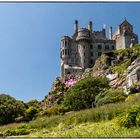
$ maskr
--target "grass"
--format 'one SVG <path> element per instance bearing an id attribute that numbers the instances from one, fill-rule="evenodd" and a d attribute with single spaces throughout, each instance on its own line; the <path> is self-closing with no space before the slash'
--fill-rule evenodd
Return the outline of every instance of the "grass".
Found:
<path id="1" fill-rule="evenodd" d="M 21 136 L 16 136 L 16 138 L 22 137 L 23 138 L 139 138 L 140 136 L 140 132 L 139 134 L 140 128 L 134 127 L 129 129 L 122 127 L 121 128 L 118 124 L 117 126 L 117 119 L 114 119 L 110 121 L 92 122 L 92 123 L 90 122 L 82 123 L 78 125 L 74 126 L 70 128 L 63 129 L 61 128 L 61 124 L 56 127 L 51 131 L 46 129 L 46 128 L 40 130 L 36 132 L 30 133 L 29 135 Z"/>
<path id="2" fill-rule="evenodd" d="M 129 59 L 125 62 L 124 62 L 121 64 L 112 68 L 112 72 L 114 73 L 118 72 L 116 73 L 122 73 L 127 69 L 131 62 L 131 59 Z"/>
<path id="3" fill-rule="evenodd" d="M 126 99 L 126 102 L 123 102 L 108 104 L 96 108 L 83 110 L 75 112 L 70 113 L 66 115 L 58 116 L 54 116 L 48 117 L 46 116 L 37 118 L 34 120 L 28 123 L 20 123 L 14 124 L 16 123 L 6 125 L 0 127 L 0 132 L 4 132 L 8 130 L 15 130 L 19 132 L 20 129 L 26 129 L 31 133 L 27 135 L 13 136 L 16 137 L 65 137 L 71 138 L 71 137 L 75 138 L 79 137 L 90 138 L 94 137 L 94 138 L 98 137 L 102 138 L 103 137 L 140 137 L 140 134 L 138 133 L 140 129 L 135 127 L 133 128 L 127 129 L 119 126 L 117 122 L 118 118 L 126 114 L 130 107 L 135 104 L 140 105 L 140 93 L 138 93 Z"/>

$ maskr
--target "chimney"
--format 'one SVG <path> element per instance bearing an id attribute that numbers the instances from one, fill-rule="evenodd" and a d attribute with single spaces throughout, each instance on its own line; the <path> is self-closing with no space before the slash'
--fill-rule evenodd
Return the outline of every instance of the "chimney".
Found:
<path id="1" fill-rule="evenodd" d="M 78 20 L 75 20 L 74 29 L 75 33 L 79 32 L 78 31 Z"/>
<path id="2" fill-rule="evenodd" d="M 102 35 L 103 39 L 106 39 L 106 33 L 105 24 L 103 24 L 102 31 Z"/>
<path id="3" fill-rule="evenodd" d="M 92 31 L 92 21 L 89 21 L 88 25 L 88 29 L 91 33 Z"/>
<path id="4" fill-rule="evenodd" d="M 112 25 L 109 30 L 109 39 L 112 40 L 113 33 L 112 32 Z"/>

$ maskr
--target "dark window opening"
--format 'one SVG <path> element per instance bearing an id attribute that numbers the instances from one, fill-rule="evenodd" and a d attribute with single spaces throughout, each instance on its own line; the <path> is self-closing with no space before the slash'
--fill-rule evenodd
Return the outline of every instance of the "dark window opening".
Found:
<path id="1" fill-rule="evenodd" d="M 98 56 L 101 56 L 102 52 L 98 52 Z"/>
<path id="2" fill-rule="evenodd" d="M 91 52 L 91 56 L 93 56 L 93 52 Z"/>
<path id="3" fill-rule="evenodd" d="M 62 55 L 64 55 L 64 50 L 62 50 Z"/>
<path id="4" fill-rule="evenodd" d="M 65 46 L 67 46 L 67 42 L 65 40 Z"/>
<path id="5" fill-rule="evenodd" d="M 90 45 L 90 49 L 93 49 L 93 45 Z"/>
<path id="6" fill-rule="evenodd" d="M 102 49 L 102 45 L 98 45 L 98 49 Z"/>
<path id="7" fill-rule="evenodd" d="M 67 73 L 67 74 L 71 74 L 69 70 Z"/>
<path id="8" fill-rule="evenodd" d="M 112 50 L 116 49 L 115 48 L 113 44 L 112 46 Z"/>
<path id="9" fill-rule="evenodd" d="M 93 64 L 93 59 L 92 60 L 91 58 L 90 63 Z"/>
<path id="10" fill-rule="evenodd" d="M 67 55 L 67 50 L 65 48 L 65 55 Z"/>
<path id="11" fill-rule="evenodd" d="M 109 49 L 109 45 L 105 45 L 105 50 L 108 50 Z"/>

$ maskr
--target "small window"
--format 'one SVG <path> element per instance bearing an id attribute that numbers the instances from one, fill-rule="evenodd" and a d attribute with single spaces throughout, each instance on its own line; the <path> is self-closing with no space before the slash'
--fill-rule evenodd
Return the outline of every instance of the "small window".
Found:
<path id="1" fill-rule="evenodd" d="M 67 50 L 65 48 L 65 55 L 67 55 Z"/>
<path id="2" fill-rule="evenodd" d="M 84 51 L 84 55 L 85 57 L 85 53 Z"/>
<path id="3" fill-rule="evenodd" d="M 109 45 L 105 45 L 105 50 L 109 50 Z"/>
<path id="4" fill-rule="evenodd" d="M 90 49 L 93 49 L 93 45 L 90 45 Z"/>
<path id="5" fill-rule="evenodd" d="M 91 56 L 93 56 L 93 52 L 91 52 Z"/>
<path id="6" fill-rule="evenodd" d="M 98 49 L 101 50 L 102 49 L 102 45 L 98 45 Z"/>
<path id="7" fill-rule="evenodd" d="M 98 52 L 98 56 L 101 56 L 102 52 Z"/>
<path id="8" fill-rule="evenodd" d="M 67 46 L 67 41 L 65 41 L 65 46 Z"/>
<path id="9" fill-rule="evenodd" d="M 67 74 L 71 74 L 70 70 L 69 72 L 68 70 Z"/>
<path id="10" fill-rule="evenodd" d="M 84 48 L 85 50 L 85 45 Z"/>
<path id="11" fill-rule="evenodd" d="M 92 60 L 91 58 L 90 63 L 93 64 L 93 59 Z"/>
<path id="12" fill-rule="evenodd" d="M 62 55 L 64 55 L 64 50 L 62 50 Z"/>
<path id="13" fill-rule="evenodd" d="M 112 50 L 116 49 L 115 48 L 113 44 L 112 46 Z"/>

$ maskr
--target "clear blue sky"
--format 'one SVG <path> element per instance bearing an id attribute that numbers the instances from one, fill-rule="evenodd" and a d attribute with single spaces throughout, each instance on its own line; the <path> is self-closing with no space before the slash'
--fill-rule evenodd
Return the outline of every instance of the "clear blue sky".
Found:
<path id="1" fill-rule="evenodd" d="M 51 87 L 51 85 L 56 76 L 60 75 L 60 59 L 59 55 L 60 45 L 60 39 L 62 35 L 72 35 L 74 30 L 73 28 L 74 20 L 78 19 L 80 27 L 87 27 L 88 21 L 91 20 L 93 21 L 93 28 L 96 30 L 100 30 L 105 23 L 107 32 L 110 25 L 113 25 L 113 32 L 117 26 L 123 21 L 125 17 L 134 27 L 134 31 L 138 34 L 140 39 L 140 3 L 0 3 L 0 93 L 5 93 L 9 94 L 17 99 L 27 101 L 31 99 L 35 99 L 42 100 L 47 94 Z"/>

